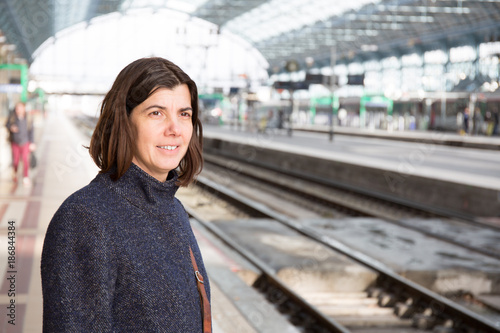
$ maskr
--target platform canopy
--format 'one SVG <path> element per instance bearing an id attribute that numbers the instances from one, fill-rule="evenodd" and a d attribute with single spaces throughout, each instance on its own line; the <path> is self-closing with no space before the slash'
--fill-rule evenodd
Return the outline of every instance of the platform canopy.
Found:
<path id="1" fill-rule="evenodd" d="M 465 45 L 477 45 L 483 42 L 498 41 L 500 37 L 500 0 L 384 0 L 378 1 L 358 0 L 145 0 L 0 0 L 0 28 L 5 38 L 0 37 L 0 42 L 15 45 L 15 52 L 29 63 L 33 61 L 33 54 L 42 43 L 62 30 L 81 22 L 90 22 L 93 18 L 113 12 L 127 13 L 131 9 L 146 7 L 174 9 L 214 23 L 220 31 L 227 30 L 244 38 L 259 50 L 267 60 L 270 66 L 269 71 L 283 71 L 287 62 L 293 61 L 299 68 L 303 66 L 328 66 L 333 55 L 337 63 L 356 60 L 379 59 L 388 56 L 417 52 L 421 53 L 433 49 L 447 49 L 451 47 Z"/>

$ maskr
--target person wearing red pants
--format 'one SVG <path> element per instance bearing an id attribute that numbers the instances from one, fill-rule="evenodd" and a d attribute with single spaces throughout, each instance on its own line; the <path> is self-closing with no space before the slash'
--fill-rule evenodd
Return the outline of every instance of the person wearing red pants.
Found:
<path id="1" fill-rule="evenodd" d="M 6 126 L 9 132 L 9 138 L 11 143 L 12 153 L 12 157 L 14 172 L 13 180 L 17 182 L 17 173 L 20 160 L 22 159 L 23 167 L 23 184 L 30 187 L 31 183 L 29 176 L 29 158 L 30 152 L 36 148 L 33 142 L 33 128 L 32 123 L 27 117 L 25 105 L 23 102 L 18 102 L 15 107 L 14 112 L 12 112 L 8 119 Z"/>

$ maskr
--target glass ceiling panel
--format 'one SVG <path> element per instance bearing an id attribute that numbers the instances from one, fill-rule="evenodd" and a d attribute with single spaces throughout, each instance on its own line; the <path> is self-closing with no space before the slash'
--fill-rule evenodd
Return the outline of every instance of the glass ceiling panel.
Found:
<path id="1" fill-rule="evenodd" d="M 124 13 L 142 8 L 149 8 L 156 12 L 164 7 L 217 24 L 220 32 L 231 32 L 244 38 L 261 51 L 271 65 L 279 63 L 291 56 L 301 58 L 315 54 L 328 59 L 331 46 L 335 44 L 339 56 L 352 58 L 352 54 L 371 56 L 370 52 L 391 52 L 395 49 L 412 51 L 414 45 L 426 49 L 443 47 L 443 43 L 460 46 L 478 40 L 497 40 L 500 23 L 500 0 L 82 0 L 78 1 L 68 0 L 20 0 L 10 1 L 0 0 L 0 26 L 9 43 L 16 44 L 18 52 L 31 63 L 33 54 L 44 41 L 79 22 L 90 22 L 93 18 L 118 11 Z M 22 38 L 27 32 L 24 22 L 29 22 L 29 35 Z M 378 51 L 371 47 L 365 47 L 377 45 Z"/>
<path id="2" fill-rule="evenodd" d="M 298 0 L 272 0 L 228 22 L 224 27 L 229 30 L 244 37 L 248 40 L 254 43 L 270 38 L 289 31 L 301 28 L 319 21 L 324 21 L 333 16 L 337 16 L 350 10 L 356 10 L 369 3 L 378 3 L 381 1 L 365 0 L 353 0 L 349 1 L 341 0 L 312 0 L 308 1 Z"/>
<path id="3" fill-rule="evenodd" d="M 195 11 L 199 7 L 204 4 L 208 0 L 124 0 L 121 6 L 122 11 L 123 10 L 147 7 L 158 8 L 167 8 L 187 13 L 191 13 Z"/>
<path id="4" fill-rule="evenodd" d="M 64 29 L 69 27 L 77 22 L 81 22 L 85 20 L 88 8 L 90 4 L 90 0 L 81 0 L 76 2 L 66 1 L 58 1 L 54 2 L 54 31 L 57 32 Z"/>

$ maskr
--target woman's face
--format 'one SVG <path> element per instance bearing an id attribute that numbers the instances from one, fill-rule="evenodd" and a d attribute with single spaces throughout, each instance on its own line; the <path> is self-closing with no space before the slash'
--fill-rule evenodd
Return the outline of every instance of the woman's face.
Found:
<path id="1" fill-rule="evenodd" d="M 18 118 L 23 118 L 25 116 L 26 112 L 25 105 L 21 103 L 17 103 L 15 106 L 15 112 Z"/>
<path id="2" fill-rule="evenodd" d="M 165 181 L 169 172 L 177 167 L 187 151 L 193 132 L 191 98 L 189 89 L 187 85 L 183 84 L 171 89 L 159 88 L 143 102 L 133 109 L 130 117 L 132 125 L 136 133 L 135 152 L 132 161 L 143 170 L 161 182 Z"/>

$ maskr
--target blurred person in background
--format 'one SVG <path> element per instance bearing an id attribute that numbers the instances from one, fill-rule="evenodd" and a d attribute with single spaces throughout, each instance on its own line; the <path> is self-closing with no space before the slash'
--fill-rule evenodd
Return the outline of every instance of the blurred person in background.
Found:
<path id="1" fill-rule="evenodd" d="M 493 110 L 492 115 L 493 127 L 492 131 L 492 135 L 498 135 L 499 133 L 499 128 L 498 130 L 499 124 L 499 119 L 500 117 L 498 107 L 495 107 Z"/>
<path id="2" fill-rule="evenodd" d="M 482 118 L 481 112 L 478 106 L 474 110 L 472 117 L 472 123 L 473 121 L 472 128 L 472 135 L 474 135 L 476 136 L 480 134 L 480 130 L 483 119 Z"/>
<path id="3" fill-rule="evenodd" d="M 470 111 L 469 107 L 465 107 L 463 113 L 463 119 L 462 117 L 463 122 L 462 126 L 463 134 L 467 135 L 468 133 L 469 135 L 469 125 L 470 115 Z"/>
<path id="4" fill-rule="evenodd" d="M 13 181 L 17 183 L 18 169 L 19 163 L 22 158 L 23 165 L 23 184 L 30 187 L 31 183 L 29 176 L 30 156 L 30 152 L 35 150 L 33 124 L 31 117 L 28 117 L 26 110 L 26 105 L 22 102 L 17 102 L 14 109 L 10 114 L 6 124 L 9 134 L 9 140 L 11 144 L 12 154 L 13 176 Z"/>

